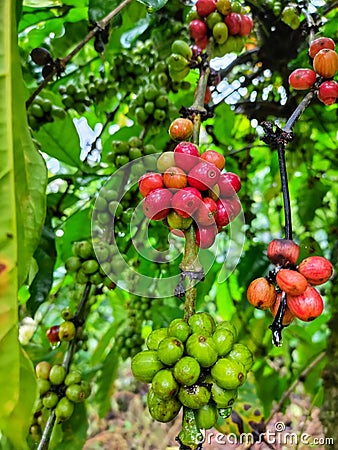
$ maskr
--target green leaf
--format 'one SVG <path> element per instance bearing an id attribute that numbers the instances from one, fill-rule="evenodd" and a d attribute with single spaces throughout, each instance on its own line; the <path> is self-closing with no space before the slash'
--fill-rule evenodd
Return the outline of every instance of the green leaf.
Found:
<path id="1" fill-rule="evenodd" d="M 147 6 L 149 12 L 153 12 L 158 10 L 162 8 L 168 1 L 169 0 L 137 0 L 141 3 Z"/>
<path id="2" fill-rule="evenodd" d="M 31 295 L 26 305 L 28 311 L 31 315 L 33 317 L 38 308 L 46 299 L 52 286 L 54 265 L 56 260 L 55 238 L 52 226 L 51 225 L 51 217 L 47 216 L 47 220 L 42 232 L 40 243 L 34 254 L 34 257 L 38 265 L 39 269 L 29 289 Z"/>
<path id="3" fill-rule="evenodd" d="M 311 179 L 307 187 L 298 191 L 297 199 L 298 205 L 298 214 L 303 224 L 306 225 L 310 223 L 314 219 L 316 212 L 317 208 L 320 208 L 323 204 L 323 199 L 329 190 L 329 186 L 325 185 L 318 179 Z"/>
<path id="4" fill-rule="evenodd" d="M 145 32 L 149 26 L 151 22 L 151 17 L 152 16 L 148 15 L 146 17 L 141 19 L 137 21 L 134 27 L 130 30 L 122 34 L 121 39 L 121 43 L 124 48 L 130 48 L 135 40 Z"/>
<path id="5" fill-rule="evenodd" d="M 114 382 L 116 378 L 118 370 L 119 360 L 119 349 L 116 345 L 110 351 L 106 357 L 104 363 L 103 367 L 97 381 L 98 389 L 96 394 L 95 399 L 98 405 L 98 412 L 100 417 L 104 417 L 108 411 L 110 407 L 110 398 L 114 388 Z"/>
<path id="6" fill-rule="evenodd" d="M 116 6 L 121 2 L 118 0 L 105 0 L 103 3 L 102 0 L 89 0 L 89 5 L 88 16 L 90 21 L 94 23 L 99 21 L 103 19 L 107 14 L 116 8 Z"/>
<path id="7" fill-rule="evenodd" d="M 223 144 L 228 145 L 228 138 L 232 131 L 235 123 L 235 118 L 230 106 L 224 103 L 220 103 L 215 110 L 214 131 L 215 137 L 216 135 L 217 140 Z"/>
<path id="8" fill-rule="evenodd" d="M 64 120 L 46 124 L 40 128 L 36 135 L 37 140 L 41 143 L 42 151 L 55 158 L 71 166 L 77 167 L 81 167 L 79 138 L 74 125 L 70 117 L 68 115 Z"/>

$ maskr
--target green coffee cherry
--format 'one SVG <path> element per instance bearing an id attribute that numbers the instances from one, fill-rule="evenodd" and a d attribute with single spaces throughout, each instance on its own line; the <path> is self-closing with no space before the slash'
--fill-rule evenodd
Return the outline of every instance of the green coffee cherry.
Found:
<path id="1" fill-rule="evenodd" d="M 204 386 L 196 385 L 186 387 L 188 386 L 182 386 L 179 391 L 178 396 L 179 401 L 185 406 L 192 409 L 196 409 L 200 408 L 208 403 L 211 395 L 208 389 Z"/>
<path id="2" fill-rule="evenodd" d="M 238 393 L 237 389 L 224 389 L 219 386 L 215 382 L 212 384 L 211 391 L 211 396 L 213 400 L 217 405 L 218 408 L 225 408 L 233 405 L 238 395 Z"/>
<path id="3" fill-rule="evenodd" d="M 142 382 L 149 383 L 151 382 L 155 374 L 160 370 L 164 368 L 164 366 L 157 356 L 157 352 L 152 350 L 146 350 L 136 354 L 132 359 L 131 364 L 131 369 L 134 376 L 137 380 Z"/>
<path id="4" fill-rule="evenodd" d="M 42 400 L 43 406 L 48 409 L 50 409 L 54 408 L 57 404 L 59 400 L 59 398 L 57 394 L 55 392 L 49 391 L 44 396 Z"/>
<path id="5" fill-rule="evenodd" d="M 180 341 L 184 343 L 188 338 L 191 333 L 191 329 L 187 322 L 183 319 L 177 318 L 172 321 L 169 325 L 168 330 L 168 335 L 171 336 L 178 338 Z"/>
<path id="6" fill-rule="evenodd" d="M 152 383 L 152 388 L 155 394 L 159 397 L 164 399 L 173 397 L 177 394 L 179 387 L 171 371 L 167 369 L 162 369 L 153 376 Z"/>
<path id="7" fill-rule="evenodd" d="M 252 353 L 249 349 L 248 347 L 243 344 L 239 343 L 235 343 L 237 344 L 234 344 L 230 352 L 227 356 L 229 358 L 233 359 L 242 363 L 247 371 L 250 370 L 253 365 L 254 362 Z"/>
<path id="8" fill-rule="evenodd" d="M 237 338 L 237 331 L 235 327 L 231 322 L 227 321 L 221 321 L 216 325 L 216 329 L 214 330 L 222 329 L 226 329 L 232 332 L 233 333 L 235 341 Z"/>
<path id="9" fill-rule="evenodd" d="M 80 383 L 82 379 L 82 375 L 80 371 L 76 370 L 73 370 L 68 373 L 64 381 L 65 385 L 68 386 L 72 384 L 76 384 Z"/>
<path id="10" fill-rule="evenodd" d="M 72 415 L 74 411 L 74 403 L 70 401 L 67 397 L 62 397 L 56 406 L 55 411 L 56 418 L 58 423 L 66 420 L 70 418 Z"/>
<path id="11" fill-rule="evenodd" d="M 217 360 L 218 356 L 215 344 L 212 337 L 203 335 L 198 333 L 193 333 L 188 339 L 186 343 L 186 353 L 191 356 L 197 360 L 201 367 L 211 367 Z"/>
<path id="12" fill-rule="evenodd" d="M 38 378 L 37 381 L 38 390 L 40 395 L 44 395 L 47 391 L 48 392 L 51 386 L 50 382 L 47 380 Z"/>
<path id="13" fill-rule="evenodd" d="M 176 40 L 172 43 L 171 48 L 171 52 L 174 54 L 178 54 L 189 60 L 192 58 L 193 54 L 192 50 L 186 41 L 180 40 Z"/>
<path id="14" fill-rule="evenodd" d="M 198 428 L 203 429 L 207 429 L 212 428 L 215 424 L 217 420 L 217 409 L 215 405 L 209 403 L 203 406 L 196 411 L 195 412 L 195 417 Z"/>
<path id="15" fill-rule="evenodd" d="M 201 312 L 194 314 L 189 318 L 188 323 L 191 328 L 192 332 L 193 333 L 199 333 L 205 335 L 212 335 L 215 329 L 216 324 L 211 314 L 204 312 Z"/>
<path id="16" fill-rule="evenodd" d="M 58 385 L 62 384 L 65 378 L 66 374 L 66 370 L 62 365 L 56 364 L 57 365 L 53 365 L 50 371 L 49 377 L 50 383 L 54 385 Z"/>
<path id="17" fill-rule="evenodd" d="M 246 379 L 246 371 L 242 363 L 236 361 L 229 358 L 220 358 L 211 369 L 211 374 L 214 379 L 219 386 L 225 389 L 235 389 L 242 385 Z"/>
<path id="18" fill-rule="evenodd" d="M 69 321 L 64 321 L 64 322 L 60 324 L 58 333 L 61 341 L 68 341 L 66 342 L 73 340 L 76 334 L 76 328 L 73 322 Z"/>
<path id="19" fill-rule="evenodd" d="M 215 332 L 213 333 L 212 338 L 215 344 L 216 348 L 217 351 L 220 356 L 224 356 L 230 351 L 233 346 L 234 342 L 234 336 L 232 332 L 228 329 L 224 328 L 216 328 Z"/>
<path id="20" fill-rule="evenodd" d="M 98 271 L 99 267 L 99 265 L 97 261 L 93 259 L 89 259 L 91 260 L 87 260 L 82 263 L 82 269 L 85 274 L 92 274 Z"/>
<path id="21" fill-rule="evenodd" d="M 184 351 L 184 347 L 182 342 L 178 339 L 174 337 L 167 337 L 162 340 L 159 345 L 157 352 L 158 357 L 162 363 L 170 366 L 176 363 L 182 356 Z"/>
<path id="22" fill-rule="evenodd" d="M 153 330 L 148 336 L 146 340 L 146 344 L 149 350 L 157 350 L 161 341 L 165 338 L 168 337 L 168 329 L 166 328 L 158 328 L 160 329 Z"/>
<path id="23" fill-rule="evenodd" d="M 200 375 L 200 370 L 201 372 L 200 366 L 196 359 L 189 356 L 183 356 L 180 360 L 176 362 L 173 371 L 175 379 L 182 385 L 190 386 L 196 383 Z"/>
<path id="24" fill-rule="evenodd" d="M 79 403 L 84 401 L 87 397 L 85 392 L 80 384 L 72 384 L 67 387 L 65 393 L 68 399 L 75 403 Z"/>
<path id="25" fill-rule="evenodd" d="M 66 270 L 70 273 L 73 273 L 79 270 L 82 264 L 82 263 L 81 259 L 77 256 L 72 256 L 66 260 L 65 265 Z"/>
<path id="26" fill-rule="evenodd" d="M 163 399 L 156 395 L 154 391 L 151 388 L 148 393 L 147 399 L 147 403 L 149 411 L 151 415 L 155 420 L 165 423 L 170 421 L 174 419 L 177 415 L 181 407 L 180 401 L 175 397 L 167 399 Z"/>

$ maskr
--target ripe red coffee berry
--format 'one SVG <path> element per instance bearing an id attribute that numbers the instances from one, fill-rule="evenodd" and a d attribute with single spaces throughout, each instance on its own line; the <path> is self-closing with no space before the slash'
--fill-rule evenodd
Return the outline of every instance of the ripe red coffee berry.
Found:
<path id="1" fill-rule="evenodd" d="M 230 216 L 232 211 L 232 207 L 226 202 L 219 198 L 216 202 L 217 208 L 215 216 L 215 220 L 218 227 L 223 227 L 229 224 L 230 220 Z"/>
<path id="2" fill-rule="evenodd" d="M 217 234 L 217 229 L 214 225 L 209 227 L 198 227 L 196 230 L 196 243 L 198 247 L 204 249 L 208 248 L 212 246 L 215 240 L 215 238 Z"/>
<path id="3" fill-rule="evenodd" d="M 60 342 L 59 333 L 59 325 L 56 325 L 51 327 L 47 330 L 46 335 L 50 343 L 56 343 Z"/>
<path id="4" fill-rule="evenodd" d="M 204 50 L 207 46 L 209 42 L 208 36 L 207 35 L 203 37 L 202 38 L 195 41 L 196 46 L 200 49 L 200 51 Z"/>
<path id="5" fill-rule="evenodd" d="M 219 170 L 223 170 L 225 165 L 225 160 L 224 156 L 217 152 L 213 150 L 207 150 L 201 155 L 201 159 L 210 163 L 214 164 Z"/>
<path id="6" fill-rule="evenodd" d="M 142 206 L 144 214 L 150 219 L 155 220 L 163 220 L 167 216 L 170 211 L 172 194 L 169 189 L 160 188 L 151 192 L 144 200 Z"/>
<path id="7" fill-rule="evenodd" d="M 182 169 L 188 173 L 194 166 L 200 162 L 199 156 L 199 151 L 196 145 L 192 143 L 188 142 L 181 142 L 174 148 L 174 154 L 175 164 Z"/>
<path id="8" fill-rule="evenodd" d="M 312 87 L 314 84 L 316 80 L 316 74 L 313 70 L 305 68 L 305 69 L 300 68 L 295 70 L 290 74 L 289 78 L 289 82 L 290 86 L 297 90 L 306 90 Z"/>
<path id="9" fill-rule="evenodd" d="M 139 190 L 142 196 L 145 197 L 152 191 L 159 188 L 163 188 L 163 179 L 161 175 L 161 174 L 150 172 L 145 174 L 139 179 L 138 185 L 139 189 Z"/>
<path id="10" fill-rule="evenodd" d="M 328 49 L 323 49 L 318 52 L 315 56 L 313 60 L 313 67 L 316 73 L 326 78 L 332 78 L 336 74 L 338 67 L 338 54 L 334 50 Z"/>
<path id="11" fill-rule="evenodd" d="M 191 120 L 190 119 L 182 118 L 176 118 L 171 124 L 169 128 L 169 134 L 171 138 L 175 141 L 185 141 L 190 138 L 193 132 L 193 124 Z"/>
<path id="12" fill-rule="evenodd" d="M 299 256 L 300 249 L 298 245 L 294 241 L 286 239 L 275 239 L 269 243 L 267 251 L 267 256 L 272 263 L 276 265 L 284 266 L 290 264 L 296 264 Z"/>
<path id="13" fill-rule="evenodd" d="M 205 197 L 200 204 L 194 216 L 196 221 L 199 227 L 200 226 L 207 227 L 215 224 L 215 215 L 217 210 L 217 206 L 215 201 L 209 197 Z"/>
<path id="14" fill-rule="evenodd" d="M 186 175 L 184 171 L 178 167 L 174 166 L 167 169 L 166 170 L 163 175 L 163 181 L 165 186 L 170 189 L 180 189 L 186 187 L 187 183 L 187 179 Z"/>
<path id="15" fill-rule="evenodd" d="M 318 317 L 322 312 L 324 308 L 323 300 L 320 294 L 314 287 L 308 286 L 306 290 L 302 294 L 295 296 L 287 295 L 287 301 L 288 307 L 294 316 L 301 320 L 306 322 L 311 321 Z"/>
<path id="16" fill-rule="evenodd" d="M 189 23 L 189 27 L 190 35 L 195 41 L 199 41 L 207 37 L 207 33 L 208 29 L 206 23 L 203 21 L 199 19 L 194 19 Z"/>
<path id="17" fill-rule="evenodd" d="M 246 36 L 250 34 L 252 30 L 253 26 L 253 22 L 250 16 L 246 15 L 241 15 L 241 21 L 239 35 L 242 36 Z"/>
<path id="18" fill-rule="evenodd" d="M 197 210 L 202 200 L 202 196 L 198 190 L 194 188 L 187 187 L 179 190 L 173 195 L 171 205 L 174 209 L 176 213 L 180 215 L 181 217 L 186 218 L 191 217 L 193 213 Z"/>
<path id="19" fill-rule="evenodd" d="M 226 16 L 224 20 L 224 21 L 228 28 L 229 34 L 234 35 L 240 34 L 242 17 L 239 13 L 232 12 Z"/>
<path id="20" fill-rule="evenodd" d="M 207 190 L 211 188 L 216 184 L 217 184 L 220 176 L 220 170 L 214 165 L 207 162 L 202 162 L 193 167 L 193 168 L 188 175 L 188 184 L 193 187 L 202 191 Z"/>
<path id="21" fill-rule="evenodd" d="M 307 287 L 308 283 L 305 277 L 297 271 L 288 269 L 281 269 L 276 276 L 276 281 L 280 289 L 286 293 L 292 295 L 299 295 L 303 293 Z"/>
<path id="22" fill-rule="evenodd" d="M 220 190 L 220 196 L 221 198 L 232 197 L 241 189 L 241 182 L 239 177 L 237 174 L 230 172 L 225 172 L 227 173 L 222 173 L 219 178 L 218 183 Z"/>
<path id="23" fill-rule="evenodd" d="M 216 0 L 198 0 L 196 3 L 196 8 L 197 12 L 200 17 L 205 17 L 212 13 L 212 12 L 216 10 Z"/>
<path id="24" fill-rule="evenodd" d="M 285 326 L 289 325 L 294 319 L 294 315 L 291 311 L 287 304 L 286 308 L 284 316 L 283 315 L 282 325 Z M 276 299 L 272 306 L 271 306 L 270 310 L 273 316 L 275 317 L 278 311 L 280 304 L 282 296 L 282 293 L 277 293 Z"/>
<path id="25" fill-rule="evenodd" d="M 318 99 L 326 105 L 333 105 L 338 97 L 338 84 L 336 81 L 332 80 L 328 80 L 321 83 L 321 84 L 318 89 L 318 94 L 317 92 Z"/>
<path id="26" fill-rule="evenodd" d="M 303 275 L 311 285 L 320 285 L 328 281 L 331 277 L 333 272 L 333 268 L 331 263 L 326 258 L 319 256 L 312 256 L 305 259 L 299 264 L 298 269 L 299 273 Z"/>
<path id="27" fill-rule="evenodd" d="M 316 39 L 310 43 L 309 52 L 309 56 L 312 58 L 316 57 L 315 56 L 320 50 L 325 49 L 329 49 L 334 50 L 335 48 L 335 42 L 330 38 L 325 37 L 321 37 Z"/>
<path id="28" fill-rule="evenodd" d="M 261 277 L 252 281 L 249 286 L 247 290 L 247 298 L 250 304 L 259 309 L 265 310 L 272 307 L 276 299 L 277 294 L 275 288 L 273 284 L 269 283 L 267 279 L 263 277 Z"/>

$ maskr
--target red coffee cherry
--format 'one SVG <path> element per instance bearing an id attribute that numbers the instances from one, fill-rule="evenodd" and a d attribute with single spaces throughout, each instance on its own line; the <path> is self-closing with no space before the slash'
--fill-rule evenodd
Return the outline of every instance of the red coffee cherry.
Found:
<path id="1" fill-rule="evenodd" d="M 250 34 L 252 30 L 253 26 L 253 22 L 250 16 L 246 15 L 241 15 L 241 22 L 239 34 L 241 36 L 246 36 Z"/>
<path id="2" fill-rule="evenodd" d="M 220 170 L 214 165 L 207 162 L 201 162 L 194 167 L 188 174 L 188 182 L 190 186 L 200 190 L 207 190 L 213 187 L 217 183 L 220 176 Z"/>
<path id="3" fill-rule="evenodd" d="M 190 217 L 198 208 L 201 201 L 202 197 L 200 193 L 196 188 L 186 187 L 176 192 L 173 196 L 171 205 L 177 213 L 184 218 Z"/>
<path id="4" fill-rule="evenodd" d="M 142 196 L 145 197 L 152 191 L 159 188 L 163 188 L 164 187 L 163 183 L 163 179 L 161 175 L 161 174 L 150 172 L 145 174 L 139 179 L 139 180 L 138 184 L 139 190 Z"/>
<path id="5" fill-rule="evenodd" d="M 214 225 L 209 227 L 198 227 L 196 230 L 196 242 L 198 247 L 204 249 L 208 248 L 212 246 L 215 240 L 215 238 L 217 234 L 217 229 Z"/>
<path id="6" fill-rule="evenodd" d="M 217 152 L 213 150 L 207 150 L 201 155 L 201 159 L 215 165 L 219 170 L 223 170 L 225 165 L 225 160 L 224 156 Z"/>
<path id="7" fill-rule="evenodd" d="M 316 80 L 316 74 L 313 70 L 305 68 L 305 69 L 300 68 L 295 70 L 289 75 L 289 83 L 291 87 L 297 90 L 306 90 L 311 88 L 314 84 Z"/>
<path id="8" fill-rule="evenodd" d="M 289 325 L 294 319 L 294 315 L 289 308 L 287 304 L 284 316 L 283 315 L 282 325 L 285 326 Z M 271 307 L 270 310 L 273 316 L 276 316 L 277 312 L 278 311 L 282 296 L 282 293 L 277 293 L 276 299 L 274 303 Z"/>
<path id="9" fill-rule="evenodd" d="M 47 330 L 46 335 L 50 343 L 56 343 L 60 342 L 59 333 L 59 325 L 56 325 L 51 327 Z"/>
<path id="10" fill-rule="evenodd" d="M 228 197 L 233 197 L 241 188 L 241 182 L 239 177 L 237 174 L 230 172 L 225 172 L 227 173 L 222 173 L 219 178 L 218 183 L 220 190 L 220 196 L 221 198 Z"/>
<path id="11" fill-rule="evenodd" d="M 332 80 L 327 80 L 322 83 L 319 87 L 317 95 L 319 100 L 325 104 L 326 105 L 333 105 L 338 97 L 338 84 L 336 81 Z"/>
<path id="12" fill-rule="evenodd" d="M 325 37 L 321 37 L 316 39 L 310 43 L 309 52 L 309 56 L 312 58 L 316 57 L 315 56 L 320 50 L 325 49 L 329 49 L 334 50 L 335 48 L 335 42 L 330 38 Z"/>
<path id="13" fill-rule="evenodd" d="M 298 259 L 300 250 L 298 245 L 294 241 L 285 239 L 275 239 L 269 243 L 267 251 L 267 256 L 272 263 L 276 265 L 280 265 L 282 266 L 290 264 L 296 264 Z"/>
<path id="14" fill-rule="evenodd" d="M 231 207 L 227 202 L 221 199 L 216 200 L 217 210 L 215 216 L 215 220 L 218 227 L 223 227 L 229 224 L 230 220 L 230 216 L 232 208 Z"/>
<path id="15" fill-rule="evenodd" d="M 170 210 L 172 194 L 168 189 L 163 188 L 159 188 L 151 192 L 144 200 L 142 206 L 144 214 L 149 218 L 153 220 L 163 220 L 168 214 Z"/>
<path id="16" fill-rule="evenodd" d="M 199 157 L 199 151 L 196 145 L 192 143 L 188 142 L 181 142 L 174 148 L 174 157 L 176 166 L 182 169 L 186 172 L 189 172 L 194 166 L 200 162 Z"/>
<path id="17" fill-rule="evenodd" d="M 305 277 L 298 272 L 293 270 L 287 269 L 282 269 L 277 273 L 276 280 L 279 288 L 286 293 L 292 295 L 299 295 L 303 293 L 307 287 L 308 283 Z"/>
<path id="18" fill-rule="evenodd" d="M 287 295 L 287 303 L 290 310 L 294 315 L 301 320 L 306 322 L 311 321 L 318 317 L 322 312 L 324 308 L 323 300 L 320 294 L 314 287 L 308 286 L 306 290 L 302 294 L 295 296 Z"/>
<path id="19" fill-rule="evenodd" d="M 328 49 L 323 49 L 318 52 L 315 56 L 313 62 L 313 66 L 316 73 L 326 78 L 332 78 L 336 74 L 338 67 L 338 54 L 334 50 Z"/>
<path id="20" fill-rule="evenodd" d="M 333 272 L 333 268 L 331 263 L 326 258 L 319 256 L 312 256 L 305 259 L 299 264 L 298 268 L 298 272 L 304 276 L 311 285 L 320 285 L 328 281 L 331 277 Z"/>
<path id="21" fill-rule="evenodd" d="M 259 309 L 265 310 L 272 307 L 276 299 L 277 294 L 275 288 L 273 284 L 269 283 L 267 279 L 263 277 L 261 277 L 252 281 L 249 286 L 247 290 L 247 298 L 249 302 L 255 307 Z"/>
<path id="22" fill-rule="evenodd" d="M 240 33 L 241 29 L 241 25 L 242 17 L 239 13 L 231 12 L 225 17 L 224 21 L 228 28 L 229 34 L 234 35 L 236 35 Z"/>
<path id="23" fill-rule="evenodd" d="M 200 203 L 199 207 L 196 212 L 195 217 L 197 224 L 203 226 L 207 227 L 212 225 L 215 224 L 215 216 L 217 209 L 217 205 L 215 201 L 209 197 L 205 197 Z"/>
<path id="24" fill-rule="evenodd" d="M 167 188 L 174 189 L 180 189 L 186 187 L 187 183 L 187 179 L 186 175 L 184 171 L 178 167 L 174 166 L 174 167 L 167 168 L 163 175 L 163 180 L 164 184 Z"/>
<path id="25" fill-rule="evenodd" d="M 196 3 L 196 8 L 197 12 L 200 17 L 205 17 L 209 15 L 211 13 L 216 10 L 216 0 L 198 0 Z"/>
<path id="26" fill-rule="evenodd" d="M 206 23 L 199 19 L 195 19 L 190 22 L 189 26 L 190 36 L 196 41 L 200 41 L 205 38 L 207 38 L 207 27 Z"/>

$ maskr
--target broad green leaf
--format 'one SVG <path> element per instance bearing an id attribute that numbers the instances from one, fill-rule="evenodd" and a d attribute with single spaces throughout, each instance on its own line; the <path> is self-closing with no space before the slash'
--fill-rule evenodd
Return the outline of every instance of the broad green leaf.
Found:
<path id="1" fill-rule="evenodd" d="M 88 16 L 90 21 L 93 23 L 97 22 L 103 19 L 109 13 L 116 8 L 116 6 L 121 2 L 118 0 L 107 0 L 103 2 L 100 0 L 89 0 Z"/>
<path id="2" fill-rule="evenodd" d="M 29 313 L 33 318 L 36 311 L 42 303 L 46 300 L 52 285 L 53 279 L 53 271 L 56 258 L 55 237 L 51 224 L 51 219 L 48 215 L 43 229 L 41 239 L 39 245 L 34 254 L 34 257 L 38 265 L 39 269 L 29 288 L 31 296 L 26 305 Z"/>
<path id="3" fill-rule="evenodd" d="M 15 2 L 7 0 L 0 3 L 0 93 L 1 97 L 0 110 L 0 194 L 3 209 L 0 220 L 0 258 L 2 269 L 0 276 L 0 295 L 1 299 L 0 316 L 1 323 L 0 340 L 1 355 L 0 370 L 0 384 L 7 387 L 3 391 L 0 412 L 0 429 L 14 446 L 21 449 L 27 448 L 23 438 L 27 431 L 34 402 L 35 386 L 32 366 L 23 363 L 18 340 L 17 317 L 17 298 L 18 286 L 26 279 L 32 255 L 38 243 L 45 214 L 46 169 L 42 158 L 33 145 L 28 129 L 25 108 L 25 99 L 17 45 L 16 17 Z M 25 389 L 27 395 L 22 396 Z"/>
<path id="4" fill-rule="evenodd" d="M 70 117 L 68 115 L 64 120 L 45 124 L 36 134 L 37 140 L 41 143 L 42 151 L 55 158 L 71 166 L 78 167 L 82 165 L 80 158 L 80 148 L 78 135 L 74 125 Z"/>
<path id="5" fill-rule="evenodd" d="M 162 8 L 168 1 L 169 0 L 137 0 L 141 3 L 147 6 L 149 12 L 154 12 Z"/>
<path id="6" fill-rule="evenodd" d="M 224 144 L 228 145 L 228 138 L 232 131 L 234 126 L 235 120 L 234 115 L 232 111 L 230 106 L 224 103 L 220 103 L 222 104 L 218 105 L 215 111 L 214 129 L 214 133 L 218 141 Z"/>
<path id="7" fill-rule="evenodd" d="M 298 210 L 298 214 L 303 224 L 306 225 L 314 219 L 316 213 L 316 209 L 321 207 L 323 203 L 323 199 L 329 189 L 329 186 L 325 185 L 318 179 L 309 180 L 309 185 L 305 188 L 299 191 L 297 196 Z"/>
<path id="8" fill-rule="evenodd" d="M 110 398 L 113 392 L 114 388 L 114 382 L 116 378 L 118 370 L 119 360 L 119 349 L 115 345 L 110 351 L 106 357 L 104 363 L 103 367 L 97 381 L 98 389 L 95 398 L 96 403 L 97 401 L 99 416 L 104 417 L 108 411 L 110 407 Z"/>
<path id="9" fill-rule="evenodd" d="M 149 26 L 151 22 L 151 17 L 152 16 L 148 15 L 146 17 L 141 19 L 137 21 L 134 27 L 130 30 L 125 32 L 121 37 L 121 42 L 122 46 L 126 48 L 130 48 L 135 40 L 146 31 Z"/>

